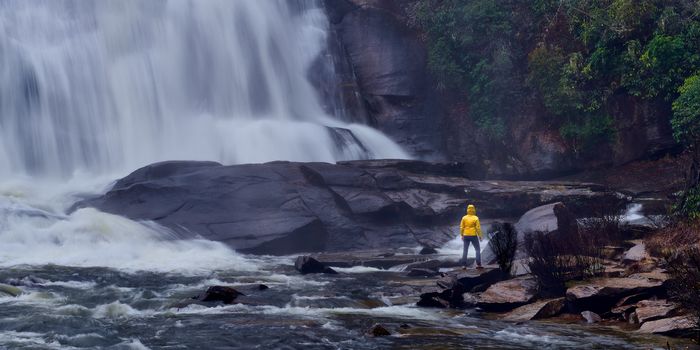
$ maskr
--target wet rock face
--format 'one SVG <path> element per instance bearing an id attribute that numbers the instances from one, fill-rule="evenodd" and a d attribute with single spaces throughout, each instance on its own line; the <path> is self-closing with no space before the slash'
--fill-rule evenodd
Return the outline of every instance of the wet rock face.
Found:
<path id="1" fill-rule="evenodd" d="M 137 220 L 150 220 L 167 227 L 183 238 L 199 235 L 210 240 L 220 241 L 243 253 L 284 255 L 305 252 L 338 251 L 425 246 L 440 246 L 453 237 L 468 202 L 476 205 L 479 215 L 487 218 L 519 215 L 531 208 L 553 201 L 562 201 L 570 208 L 585 209 L 587 203 L 609 199 L 615 195 L 599 186 L 573 183 L 544 182 L 474 181 L 464 178 L 463 165 L 452 163 L 430 163 L 415 161 L 355 161 L 336 164 L 279 162 L 260 164 L 225 166 L 211 162 L 170 161 L 149 165 L 120 180 L 105 195 L 77 203 L 74 208 L 91 207 Z"/>
<path id="2" fill-rule="evenodd" d="M 566 304 L 565 298 L 553 299 L 545 300 L 522 306 L 511 311 L 503 317 L 503 320 L 520 322 L 524 321 L 535 320 L 557 316 L 559 314 L 563 311 Z"/>
<path id="3" fill-rule="evenodd" d="M 418 34 L 403 22 L 401 1 L 335 0 L 325 0 L 325 6 L 331 22 L 333 31 L 344 49 L 345 57 L 354 74 L 355 80 L 344 84 L 357 84 L 359 94 L 366 108 L 370 123 L 391 136 L 396 141 L 414 154 L 426 158 L 438 158 L 441 154 L 441 129 L 435 118 L 438 104 L 431 98 L 432 92 L 427 89 L 427 55 L 426 50 Z"/>

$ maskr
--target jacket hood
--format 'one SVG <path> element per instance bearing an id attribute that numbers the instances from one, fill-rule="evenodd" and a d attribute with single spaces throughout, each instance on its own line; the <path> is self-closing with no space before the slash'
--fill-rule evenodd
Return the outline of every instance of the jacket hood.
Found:
<path id="1" fill-rule="evenodd" d="M 476 215 L 476 211 L 475 206 L 470 204 L 467 208 L 467 214 L 470 215 Z"/>

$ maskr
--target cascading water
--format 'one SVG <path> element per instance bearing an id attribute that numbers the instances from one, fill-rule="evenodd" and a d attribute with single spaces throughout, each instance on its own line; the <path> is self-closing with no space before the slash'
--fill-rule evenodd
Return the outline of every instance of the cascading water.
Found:
<path id="1" fill-rule="evenodd" d="M 129 171 L 152 162 L 171 159 L 217 160 L 227 164 L 277 160 L 330 161 L 371 157 L 404 159 L 407 155 L 384 135 L 365 126 L 344 124 L 324 112 L 306 75 L 326 42 L 328 22 L 321 8 L 312 2 L 273 1 L 185 0 L 117 0 L 95 1 L 47 0 L 7 0 L 0 3 L 0 166 L 6 176 L 21 173 L 48 175 L 72 175 L 76 170 L 97 173 Z M 337 129 L 351 130 L 357 142 L 338 143 Z"/>
<path id="2" fill-rule="evenodd" d="M 185 265 L 220 266 L 227 249 L 200 242 L 165 244 L 171 234 L 162 227 L 148 226 L 91 210 L 64 215 L 74 193 L 103 191 L 108 182 L 151 162 L 176 159 L 213 160 L 228 164 L 283 160 L 306 161 L 332 161 L 367 158 L 407 158 L 406 154 L 390 139 L 368 126 L 344 123 L 325 113 L 308 76 L 326 44 L 329 23 L 320 5 L 314 1 L 254 0 L 97 0 L 4 0 L 0 2 L 0 241 L 0 265 L 55 263 L 73 266 L 117 266 L 161 270 Z M 148 254 L 158 246 L 162 259 Z M 321 71 L 333 73 L 329 65 Z"/>

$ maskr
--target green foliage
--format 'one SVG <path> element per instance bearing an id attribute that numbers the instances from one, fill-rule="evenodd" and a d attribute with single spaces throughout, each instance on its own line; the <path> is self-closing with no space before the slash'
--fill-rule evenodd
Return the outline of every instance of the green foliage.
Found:
<path id="1" fill-rule="evenodd" d="M 673 101 L 679 94 L 678 88 L 687 77 L 700 70 L 700 4 L 695 0 L 536 0 L 528 1 L 506 0 L 419 0 L 418 22 L 425 32 L 429 50 L 429 64 L 441 87 L 463 95 L 470 107 L 470 114 L 478 126 L 494 137 L 502 137 L 523 106 L 541 105 L 552 126 L 559 128 L 563 136 L 576 147 L 614 140 L 615 112 L 611 104 L 612 96 L 631 95 L 640 99 Z"/>
<path id="2" fill-rule="evenodd" d="M 683 200 L 681 201 L 672 208 L 674 213 L 680 217 L 684 218 L 695 219 L 700 219 L 700 188 L 696 186 L 687 191 L 684 196 Z"/>
<path id="3" fill-rule="evenodd" d="M 696 74 L 688 78 L 678 90 L 680 95 L 673 103 L 672 107 L 673 111 L 673 117 L 671 121 L 673 129 L 674 135 L 677 141 L 690 144 L 697 141 L 700 137 L 700 74 Z"/>
<path id="4" fill-rule="evenodd" d="M 575 152 L 579 153 L 594 149 L 597 144 L 610 142 L 615 139 L 616 131 L 613 118 L 609 116 L 591 116 L 578 124 L 575 122 L 568 122 L 561 126 L 560 131 L 561 135 L 566 139 L 570 141 Z"/>

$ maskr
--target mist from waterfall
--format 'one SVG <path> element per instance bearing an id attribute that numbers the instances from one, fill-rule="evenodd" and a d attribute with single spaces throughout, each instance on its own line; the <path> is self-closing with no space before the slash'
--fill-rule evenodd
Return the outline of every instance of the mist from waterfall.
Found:
<path id="1" fill-rule="evenodd" d="M 407 158 L 406 154 L 394 143 L 379 132 L 363 125 L 348 125 L 328 115 L 321 106 L 317 93 L 307 77 L 312 65 L 324 48 L 329 24 L 320 5 L 310 1 L 148 0 L 112 0 L 90 1 L 66 0 L 5 0 L 0 3 L 0 179 L 23 174 L 57 177 L 71 176 L 78 172 L 94 174 L 122 174 L 152 162 L 173 159 L 214 160 L 227 164 L 288 160 L 303 161 L 331 161 L 366 158 Z"/>

